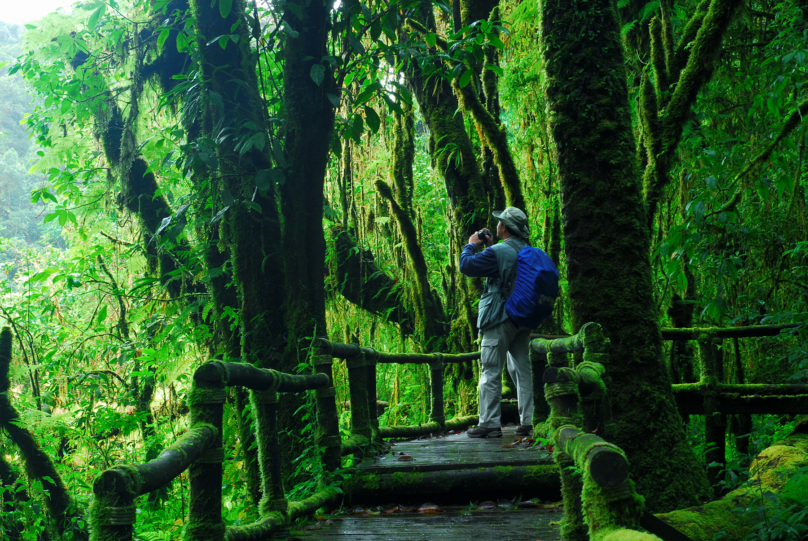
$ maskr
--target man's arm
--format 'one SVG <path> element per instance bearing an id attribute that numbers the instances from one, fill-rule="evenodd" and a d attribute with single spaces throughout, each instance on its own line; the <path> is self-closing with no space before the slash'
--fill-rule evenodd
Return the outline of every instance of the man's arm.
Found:
<path id="1" fill-rule="evenodd" d="M 494 250 L 488 249 L 478 254 L 475 253 L 477 247 L 474 243 L 470 243 L 464 246 L 460 256 L 459 269 L 462 274 L 471 277 L 487 277 L 498 273 L 498 266 Z"/>

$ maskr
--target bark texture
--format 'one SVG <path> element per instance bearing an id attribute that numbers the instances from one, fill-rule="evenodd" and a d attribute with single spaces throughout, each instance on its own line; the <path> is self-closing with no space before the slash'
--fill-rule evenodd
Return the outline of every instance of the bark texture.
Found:
<path id="1" fill-rule="evenodd" d="M 614 4 L 608 0 L 541 1 L 540 6 L 541 41 L 547 77 L 546 90 L 557 152 L 571 309 L 575 329 L 590 320 L 601 324 L 612 345 L 609 375 L 615 425 L 608 430 L 612 440 L 626 452 L 639 493 L 646 497 L 650 509 L 667 510 L 698 501 L 707 494 L 707 483 L 701 466 L 686 441 L 672 395 L 669 377 L 661 360 L 662 348 L 651 281 L 650 242 L 634 151 L 623 54 Z"/>

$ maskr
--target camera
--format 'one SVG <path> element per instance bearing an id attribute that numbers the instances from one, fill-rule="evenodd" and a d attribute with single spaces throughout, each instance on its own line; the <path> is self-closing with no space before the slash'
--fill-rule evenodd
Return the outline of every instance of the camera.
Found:
<path id="1" fill-rule="evenodd" d="M 490 238 L 492 238 L 492 236 L 491 232 L 487 229 L 483 229 L 477 233 L 479 239 L 485 241 Z"/>

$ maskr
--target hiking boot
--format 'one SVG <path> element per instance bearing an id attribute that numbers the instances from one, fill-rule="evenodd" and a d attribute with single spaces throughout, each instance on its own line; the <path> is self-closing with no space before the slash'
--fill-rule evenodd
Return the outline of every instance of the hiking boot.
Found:
<path id="1" fill-rule="evenodd" d="M 533 429 L 532 425 L 521 425 L 521 424 L 516 427 L 515 432 L 516 436 L 529 436 L 533 433 Z"/>
<path id="2" fill-rule="evenodd" d="M 500 427 L 496 427 L 488 428 L 478 426 L 467 430 L 468 437 L 475 438 L 502 437 L 502 432 Z"/>

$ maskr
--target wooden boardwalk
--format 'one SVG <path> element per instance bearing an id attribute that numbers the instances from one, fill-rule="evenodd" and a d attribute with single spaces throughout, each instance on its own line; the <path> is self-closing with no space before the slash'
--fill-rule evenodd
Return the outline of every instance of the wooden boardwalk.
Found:
<path id="1" fill-rule="evenodd" d="M 463 431 L 444 436 L 432 437 L 392 443 L 391 453 L 361 461 L 355 468 L 361 471 L 372 471 L 386 474 L 398 472 L 426 472 L 502 466 L 533 466 L 552 463 L 552 456 L 544 446 L 533 446 L 532 439 L 519 438 L 514 434 L 515 427 L 502 427 L 503 438 L 469 438 Z"/>
<path id="2" fill-rule="evenodd" d="M 293 529 L 287 539 L 378 541 L 453 541 L 560 540 L 557 523 L 563 515 L 559 504 L 558 475 L 549 452 L 545 447 L 533 445 L 533 441 L 515 436 L 514 427 L 503 427 L 503 438 L 471 439 L 463 432 L 389 443 L 387 453 L 362 460 L 352 468 L 353 490 L 347 495 L 341 510 Z"/>
<path id="3" fill-rule="evenodd" d="M 342 517 L 311 523 L 302 530 L 293 530 L 287 539 L 336 541 L 341 539 L 359 541 L 555 541 L 561 540 L 556 522 L 561 519 L 562 514 L 559 509 L 512 509 L 499 507 L 491 509 L 449 506 L 431 514 L 420 511 L 395 512 L 388 514 L 384 512 L 353 514 Z"/>

